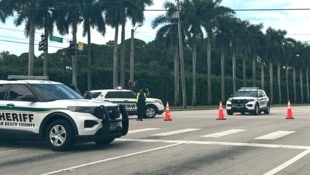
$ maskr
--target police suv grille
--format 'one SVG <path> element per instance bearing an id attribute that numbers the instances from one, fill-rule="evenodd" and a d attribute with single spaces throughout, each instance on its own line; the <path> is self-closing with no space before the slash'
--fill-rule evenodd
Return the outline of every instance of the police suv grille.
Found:
<path id="1" fill-rule="evenodd" d="M 249 100 L 243 100 L 237 99 L 239 100 L 233 99 L 232 102 L 233 104 L 238 105 L 246 104 L 248 101 Z"/>
<path id="2" fill-rule="evenodd" d="M 110 119 L 115 119 L 120 117 L 120 111 L 118 106 L 114 107 L 107 107 L 107 110 L 109 114 Z"/>
<path id="3" fill-rule="evenodd" d="M 102 106 L 95 108 L 95 109 L 93 114 L 98 118 L 105 119 L 105 115 L 106 115 L 105 111 L 104 106 Z"/>

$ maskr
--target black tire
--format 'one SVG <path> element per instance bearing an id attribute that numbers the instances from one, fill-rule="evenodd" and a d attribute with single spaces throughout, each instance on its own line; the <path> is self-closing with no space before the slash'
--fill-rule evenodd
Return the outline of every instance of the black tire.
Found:
<path id="1" fill-rule="evenodd" d="M 228 115 L 233 115 L 233 112 L 230 110 L 228 110 L 226 111 Z"/>
<path id="2" fill-rule="evenodd" d="M 106 145 L 114 141 L 115 138 L 109 138 L 107 139 L 98 139 L 94 142 L 99 146 Z"/>
<path id="3" fill-rule="evenodd" d="M 48 143 L 50 148 L 55 151 L 64 151 L 69 149 L 73 144 L 73 130 L 70 124 L 70 123 L 65 120 L 61 119 L 60 119 L 53 121 L 49 124 L 47 128 L 45 137 Z"/>
<path id="4" fill-rule="evenodd" d="M 264 114 L 270 114 L 270 104 L 267 104 L 267 106 L 265 110 L 264 109 Z"/>
<path id="5" fill-rule="evenodd" d="M 129 121 L 128 114 L 124 106 L 122 104 L 120 107 L 120 111 L 122 115 L 122 128 L 121 133 L 123 136 L 127 134 L 129 129 Z"/>
<path id="6" fill-rule="evenodd" d="M 143 115 L 147 118 L 154 118 L 156 115 L 157 109 L 156 111 L 155 107 L 151 106 L 146 106 L 145 109 L 145 115 Z"/>
<path id="7" fill-rule="evenodd" d="M 254 115 L 259 115 L 260 113 L 259 105 L 257 103 L 255 106 L 254 112 L 253 110 Z"/>

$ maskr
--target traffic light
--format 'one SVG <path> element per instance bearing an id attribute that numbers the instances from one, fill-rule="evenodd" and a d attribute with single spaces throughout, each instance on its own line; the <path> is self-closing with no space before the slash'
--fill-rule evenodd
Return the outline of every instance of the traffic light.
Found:
<path id="1" fill-rule="evenodd" d="M 47 51 L 48 46 L 47 39 L 45 35 L 41 35 L 41 41 L 39 43 L 39 51 L 43 50 L 41 51 Z"/>
<path id="2" fill-rule="evenodd" d="M 76 44 L 72 41 L 69 42 L 69 47 L 67 51 L 68 55 L 74 55 L 75 54 Z"/>

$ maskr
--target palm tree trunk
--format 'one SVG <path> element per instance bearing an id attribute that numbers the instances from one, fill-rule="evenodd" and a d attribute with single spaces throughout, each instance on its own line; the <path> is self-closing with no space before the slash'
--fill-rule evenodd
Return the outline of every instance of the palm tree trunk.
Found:
<path id="1" fill-rule="evenodd" d="M 279 97 L 279 104 L 283 103 L 282 102 L 282 98 L 281 87 L 281 74 L 280 65 L 278 62 L 277 67 L 278 81 L 278 91 L 279 95 L 278 93 Z"/>
<path id="2" fill-rule="evenodd" d="M 118 24 L 115 28 L 114 46 L 113 55 L 113 88 L 117 87 L 119 85 L 118 80 Z"/>
<path id="3" fill-rule="evenodd" d="M 209 105 L 212 103 L 212 98 L 211 93 L 212 95 L 211 89 L 212 85 L 211 87 L 211 32 L 207 34 L 210 34 L 207 39 L 207 66 L 207 82 L 208 86 L 207 84 L 208 89 L 207 102 Z"/>
<path id="4" fill-rule="evenodd" d="M 233 84 L 233 92 L 236 92 L 236 56 L 235 49 L 233 49 L 232 56 L 232 70 Z"/>
<path id="5" fill-rule="evenodd" d="M 265 87 L 264 86 L 265 82 L 265 78 L 264 75 L 265 77 L 264 73 L 265 69 L 264 71 L 264 64 L 262 61 L 261 66 L 261 88 L 264 89 Z"/>
<path id="6" fill-rule="evenodd" d="M 252 75 L 253 83 L 253 87 L 256 87 L 256 57 L 255 55 L 252 59 Z"/>
<path id="7" fill-rule="evenodd" d="M 197 56 L 196 43 L 194 43 L 193 48 L 192 63 L 192 67 L 193 71 L 192 69 L 193 73 L 192 71 L 193 76 L 192 74 L 193 78 L 193 80 L 192 84 L 193 82 L 192 98 L 192 105 L 195 105 L 196 103 L 196 68 Z"/>
<path id="8" fill-rule="evenodd" d="M 125 83 L 125 23 L 124 21 L 122 25 L 121 40 L 121 48 L 120 63 L 120 83 L 121 87 L 124 87 Z"/>
<path id="9" fill-rule="evenodd" d="M 288 70 L 288 66 L 286 66 L 286 73 L 285 71 L 286 75 L 286 86 L 287 96 L 287 100 L 290 100 L 290 96 L 289 93 L 290 95 L 289 90 L 289 77 Z"/>
<path id="10" fill-rule="evenodd" d="M 301 103 L 305 102 L 304 101 L 304 97 L 303 88 L 303 81 L 302 68 L 300 71 L 300 85 L 301 99 Z"/>
<path id="11" fill-rule="evenodd" d="M 74 23 L 72 25 L 72 33 L 73 37 L 74 49 L 75 47 L 74 51 L 75 51 L 73 56 L 72 57 L 72 84 L 75 88 L 76 89 L 78 90 L 77 75 L 77 50 L 76 46 L 77 40 L 77 25 L 78 24 Z"/>
<path id="12" fill-rule="evenodd" d="M 87 67 L 87 86 L 88 90 L 91 90 L 92 88 L 92 62 L 91 53 L 92 49 L 91 42 L 91 37 L 90 26 L 88 26 L 87 31 L 87 38 L 88 42 L 87 57 L 88 62 Z"/>
<path id="13" fill-rule="evenodd" d="M 221 99 L 222 101 L 225 100 L 225 56 L 224 49 L 222 49 L 221 56 Z"/>
<path id="14" fill-rule="evenodd" d="M 34 19 L 33 21 L 31 17 L 29 17 L 30 22 L 29 41 L 29 46 L 28 63 L 28 75 L 33 75 L 34 58 L 34 48 L 35 32 L 35 28 Z"/>
<path id="15" fill-rule="evenodd" d="M 243 72 L 242 70 L 243 74 L 243 86 L 246 87 L 246 60 L 248 59 L 248 55 L 247 51 L 246 51 L 244 56 L 242 60 L 243 64 Z"/>
<path id="16" fill-rule="evenodd" d="M 273 103 L 273 64 L 274 63 L 270 62 L 269 67 L 269 71 L 270 85 L 270 102 Z"/>
<path id="17" fill-rule="evenodd" d="M 131 38 L 130 53 L 130 81 L 133 82 L 134 82 L 134 29 L 131 29 Z"/>
<path id="18" fill-rule="evenodd" d="M 179 66 L 178 53 L 176 47 L 174 50 L 177 52 L 174 52 L 174 84 L 175 88 L 174 95 L 174 105 L 179 105 L 180 103 L 180 95 L 179 97 L 180 92 L 180 88 L 179 84 L 180 80 L 179 75 Z"/>
<path id="19" fill-rule="evenodd" d="M 309 102 L 310 100 L 309 84 L 309 70 L 307 67 L 306 72 L 306 84 L 307 92 L 306 90 L 307 94 L 307 102 Z"/>
<path id="20" fill-rule="evenodd" d="M 297 103 L 297 99 L 296 84 L 296 69 L 294 66 L 293 71 L 293 84 L 294 98 L 294 102 Z"/>

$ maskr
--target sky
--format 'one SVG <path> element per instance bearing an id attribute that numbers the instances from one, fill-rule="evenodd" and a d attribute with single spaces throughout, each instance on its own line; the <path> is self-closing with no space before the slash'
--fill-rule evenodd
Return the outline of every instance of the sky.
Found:
<path id="1" fill-rule="evenodd" d="M 266 1 L 258 0 L 222 0 L 221 5 L 236 10 L 236 16 L 253 24 L 263 24 L 264 28 L 264 32 L 269 26 L 275 29 L 287 30 L 287 33 L 286 37 L 290 37 L 300 41 L 310 43 L 310 0 L 264 0 Z M 0 23 L 0 53 L 4 51 L 8 51 L 12 54 L 19 55 L 28 51 L 28 47 L 29 39 L 25 37 L 24 29 L 24 25 L 17 27 L 14 24 L 14 17 L 7 19 L 6 23 Z M 146 7 L 145 16 L 145 21 L 143 25 L 139 27 L 135 27 L 135 38 L 143 40 L 147 42 L 154 40 L 157 28 L 152 30 L 151 22 L 158 16 L 166 12 L 157 10 L 164 10 L 163 6 L 166 1 L 176 2 L 172 0 L 153 0 L 153 6 Z M 93 44 L 105 44 L 107 41 L 114 40 L 114 29 L 108 27 L 105 36 L 93 30 L 91 39 Z M 72 37 L 71 35 L 60 36 L 56 31 L 53 35 L 64 39 L 62 43 L 49 41 L 49 52 L 55 52 L 59 49 L 65 48 L 69 46 L 69 42 Z M 36 30 L 35 39 L 35 55 L 38 56 L 43 52 L 38 51 L 38 44 L 41 38 L 40 35 L 44 32 L 41 30 Z M 309 8 L 309 10 L 293 10 L 251 11 L 240 11 L 237 9 L 306 9 Z M 82 37 L 82 31 L 81 27 L 78 31 L 77 38 L 78 42 L 88 43 L 86 37 Z M 126 27 L 126 39 L 130 37 L 130 32 L 133 27 L 129 21 Z"/>

